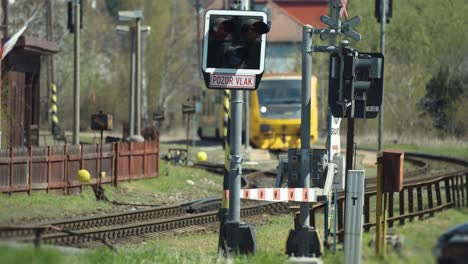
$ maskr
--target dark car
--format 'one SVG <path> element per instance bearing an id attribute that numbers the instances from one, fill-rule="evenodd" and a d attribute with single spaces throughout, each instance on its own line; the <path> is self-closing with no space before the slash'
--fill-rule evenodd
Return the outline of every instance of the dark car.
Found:
<path id="1" fill-rule="evenodd" d="M 464 263 L 464 264 L 468 263 L 468 222 L 451 229 L 441 235 L 438 240 L 434 248 L 433 253 L 436 258 L 438 263 L 454 263 L 452 264 Z"/>

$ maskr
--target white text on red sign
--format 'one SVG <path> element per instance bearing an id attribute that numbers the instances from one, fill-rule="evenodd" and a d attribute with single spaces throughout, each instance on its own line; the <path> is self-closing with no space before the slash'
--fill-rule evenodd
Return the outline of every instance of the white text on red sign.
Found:
<path id="1" fill-rule="evenodd" d="M 211 75 L 210 76 L 210 87 L 217 87 L 227 89 L 255 89 L 255 75 L 240 75 L 218 74 L 213 74 Z"/>

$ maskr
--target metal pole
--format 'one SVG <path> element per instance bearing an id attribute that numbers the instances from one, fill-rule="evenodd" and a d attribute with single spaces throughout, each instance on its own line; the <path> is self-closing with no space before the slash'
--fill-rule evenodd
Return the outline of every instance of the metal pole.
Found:
<path id="1" fill-rule="evenodd" d="M 201 43 L 200 34 L 201 36 L 200 29 L 200 4 L 199 0 L 195 0 L 196 18 L 196 23 L 197 41 L 197 64 L 200 65 L 201 63 Z M 201 71 L 197 71 L 199 80 L 202 80 Z"/>
<path id="2" fill-rule="evenodd" d="M 232 227 L 240 224 L 240 192 L 241 186 L 242 166 L 241 168 L 242 154 L 241 150 L 242 144 L 242 115 L 243 91 L 239 90 L 233 90 L 231 93 L 230 109 L 231 117 L 230 121 L 231 121 L 229 129 L 230 139 L 230 154 L 229 159 L 230 163 L 229 180 L 229 185 L 230 189 L 229 194 L 229 210 L 228 219 Z M 236 247 L 240 244 L 240 235 L 231 233 L 228 237 L 229 245 Z M 247 10 L 248 6 L 248 1 L 242 0 L 240 8 L 242 10 Z"/>
<path id="3" fill-rule="evenodd" d="M 136 134 L 140 136 L 141 130 L 141 19 L 137 17 L 136 24 L 136 69 L 135 73 L 136 77 Z"/>
<path id="4" fill-rule="evenodd" d="M 245 157 L 248 161 L 250 158 L 250 143 L 249 139 L 250 135 L 250 120 L 249 116 L 250 112 L 250 93 L 247 89 L 245 92 Z M 242 0 L 241 6 L 241 10 L 251 10 L 251 1 L 249 0 Z"/>
<path id="5" fill-rule="evenodd" d="M 131 61 L 130 78 L 130 90 L 129 95 L 130 93 L 129 104 L 129 136 L 130 138 L 134 136 L 135 120 L 135 40 L 136 42 L 135 36 L 135 32 L 130 28 L 131 47 L 130 56 Z"/>
<path id="6" fill-rule="evenodd" d="M 245 93 L 245 158 L 246 160 L 250 160 L 250 92 L 246 90 Z"/>
<path id="7" fill-rule="evenodd" d="M 381 0 L 381 30 L 380 47 L 382 55 L 384 55 L 385 49 L 385 33 L 387 5 L 387 0 Z M 384 112 L 383 114 L 384 106 L 384 82 L 382 82 L 382 104 L 380 109 L 379 116 L 378 143 L 378 151 L 382 153 L 383 135 L 383 118 Z"/>
<path id="8" fill-rule="evenodd" d="M 336 23 L 337 27 L 341 27 L 341 22 L 339 17 L 339 13 L 341 8 L 341 2 L 338 0 L 330 0 L 329 3 L 329 10 L 330 18 Z M 336 244 L 337 212 L 338 208 L 337 201 L 337 197 L 338 193 L 336 189 L 333 196 L 334 198 L 333 233 L 333 252 L 336 252 Z M 327 104 L 328 116 L 327 122 L 328 133 L 327 140 L 328 144 L 327 148 L 328 152 L 328 159 L 329 161 L 333 159 L 331 155 L 331 127 L 332 117 L 331 110 Z M 325 216 L 324 235 L 324 243 L 326 244 L 328 243 L 329 229 L 329 220 L 330 202 L 327 198 L 326 204 L 324 218 Z M 330 46 L 336 46 L 336 37 L 332 34 L 330 37 Z M 320 89 L 322 98 L 324 98 L 324 89 Z M 342 149 L 338 145 L 339 149 L 338 152 Z"/>
<path id="9" fill-rule="evenodd" d="M 1 5 L 1 9 L 3 17 L 3 20 L 1 21 L 1 25 L 3 26 L 2 34 L 3 32 L 3 38 L 7 38 L 8 36 L 8 0 L 2 0 Z M 0 149 L 2 145 L 2 121 L 0 117 Z M 2 82 L 1 84 L 0 82 L 0 95 L 3 94 Z M 2 78 L 1 63 L 0 65 L 0 79 Z M 0 114 L 2 110 L 1 104 L 0 105 Z"/>
<path id="10" fill-rule="evenodd" d="M 47 88 L 46 107 L 44 107 L 48 110 L 46 112 L 45 110 L 46 118 L 50 123 L 50 105 L 51 97 L 50 92 L 53 81 L 53 57 L 54 56 L 50 55 L 47 58 Z M 52 2 L 51 0 L 47 0 L 47 9 L 46 18 L 47 22 L 46 27 L 47 40 L 52 41 Z"/>
<path id="11" fill-rule="evenodd" d="M 242 173 L 241 162 L 242 158 L 241 147 L 242 121 L 242 91 L 238 90 L 234 90 L 231 94 L 230 108 L 231 110 L 230 139 L 231 144 L 230 153 L 230 175 L 229 179 L 230 185 L 230 194 L 229 199 L 230 203 L 229 208 L 229 221 L 238 223 L 240 220 L 240 200 L 241 178 Z"/>
<path id="12" fill-rule="evenodd" d="M 311 36 L 313 29 L 311 25 L 304 25 L 303 30 L 302 64 L 302 79 L 301 124 L 301 168 L 300 175 L 303 186 L 303 188 L 310 188 L 310 169 L 309 162 L 310 136 L 310 117 L 311 97 L 311 93 L 310 89 L 311 85 L 312 61 L 312 38 Z M 310 228 L 310 202 L 302 202 L 300 205 L 300 210 L 299 225 L 303 228 Z"/>
<path id="13" fill-rule="evenodd" d="M 75 0 L 74 9 L 75 13 L 74 36 L 74 99 L 73 104 L 74 108 L 73 123 L 73 141 L 72 139 L 73 144 L 79 144 L 79 135 L 80 113 L 80 54 L 80 0 Z"/>

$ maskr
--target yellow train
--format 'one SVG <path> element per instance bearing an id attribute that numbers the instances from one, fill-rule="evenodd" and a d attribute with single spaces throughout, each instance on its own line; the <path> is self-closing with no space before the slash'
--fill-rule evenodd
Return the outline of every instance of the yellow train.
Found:
<path id="1" fill-rule="evenodd" d="M 258 89 L 250 92 L 250 109 L 249 113 L 250 121 L 250 134 L 249 139 L 252 146 L 257 148 L 273 150 L 282 150 L 290 148 L 300 148 L 301 101 L 301 76 L 297 74 L 265 74 Z M 223 92 L 218 90 L 205 90 L 204 93 L 202 107 L 198 120 L 198 133 L 201 138 L 212 138 L 223 139 Z M 311 82 L 311 117 L 310 140 L 312 145 L 317 140 L 318 136 L 318 116 L 317 93 L 317 78 L 313 76 Z"/>

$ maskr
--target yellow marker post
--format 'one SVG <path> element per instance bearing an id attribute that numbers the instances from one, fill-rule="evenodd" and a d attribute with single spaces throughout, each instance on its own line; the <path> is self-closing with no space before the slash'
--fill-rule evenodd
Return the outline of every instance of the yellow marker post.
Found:
<path id="1" fill-rule="evenodd" d="M 382 153 L 379 153 L 377 159 L 377 178 L 376 209 L 376 229 L 375 248 L 375 252 L 377 256 L 382 256 L 382 249 L 383 245 L 382 240 L 383 231 L 382 228 L 383 228 L 382 224 L 382 199 L 383 192 L 382 183 L 383 182 L 382 175 L 382 164 L 383 158 Z"/>

